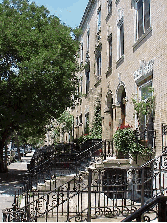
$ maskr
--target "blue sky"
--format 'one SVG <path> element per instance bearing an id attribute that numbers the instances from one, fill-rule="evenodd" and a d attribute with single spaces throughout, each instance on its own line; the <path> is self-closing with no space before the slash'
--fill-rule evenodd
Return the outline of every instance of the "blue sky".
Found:
<path id="1" fill-rule="evenodd" d="M 83 15 L 88 2 L 88 0 L 31 0 L 31 2 L 33 1 L 38 5 L 43 5 L 49 9 L 50 13 L 50 14 L 58 16 L 61 20 L 63 22 L 67 25 L 72 26 L 70 27 L 74 28 L 79 25 Z M 2 1 L 3 0 L 0 0 L 0 4 Z"/>

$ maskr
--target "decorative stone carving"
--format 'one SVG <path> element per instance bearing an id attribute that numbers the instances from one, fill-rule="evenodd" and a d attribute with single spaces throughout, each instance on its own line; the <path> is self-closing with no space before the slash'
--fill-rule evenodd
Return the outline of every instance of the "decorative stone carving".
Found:
<path id="1" fill-rule="evenodd" d="M 143 60 L 141 60 L 140 63 L 140 68 L 136 71 L 135 71 L 133 75 L 134 77 L 134 79 L 137 84 L 139 83 L 151 75 L 152 75 L 153 68 L 154 62 L 154 60 L 149 60 L 151 61 L 147 62 Z"/>
<path id="2" fill-rule="evenodd" d="M 122 8 L 118 9 L 117 14 L 117 26 L 121 26 L 123 24 L 124 20 L 124 9 L 120 9 Z"/>

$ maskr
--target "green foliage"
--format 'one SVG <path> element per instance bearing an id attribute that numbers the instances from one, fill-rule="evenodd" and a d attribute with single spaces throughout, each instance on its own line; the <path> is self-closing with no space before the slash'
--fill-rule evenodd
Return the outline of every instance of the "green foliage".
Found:
<path id="1" fill-rule="evenodd" d="M 114 139 L 114 143 L 117 151 L 120 152 L 126 156 L 128 154 L 134 159 L 138 158 L 136 157 L 139 156 L 143 158 L 143 160 L 147 156 L 152 154 L 152 152 L 151 148 L 146 147 L 143 145 L 141 143 L 136 137 L 135 132 L 130 125 L 121 125 L 116 131 L 113 138 Z"/>
<path id="2" fill-rule="evenodd" d="M 90 130 L 92 138 L 97 139 L 101 139 L 102 137 L 102 124 L 101 109 L 101 105 L 99 101 L 96 107 L 95 106 L 94 117 L 91 130 Z"/>
<path id="3" fill-rule="evenodd" d="M 56 125 L 53 128 L 53 137 L 56 144 L 59 140 L 60 134 L 60 128 L 63 132 L 67 132 L 71 134 L 69 135 L 72 135 L 73 123 L 73 117 L 68 111 L 64 111 L 56 121 Z"/>
<path id="4" fill-rule="evenodd" d="M 61 115 L 57 120 L 58 123 L 63 125 L 63 131 L 70 132 L 72 132 L 73 124 L 73 117 L 68 111 L 64 111 Z"/>
<path id="5" fill-rule="evenodd" d="M 142 123 L 144 118 L 145 117 L 146 117 L 146 121 L 148 124 L 148 121 L 150 117 L 150 116 L 154 117 L 155 111 L 155 96 L 153 95 L 154 89 L 152 88 L 149 89 L 150 96 L 149 96 L 145 99 L 144 95 L 142 99 L 142 100 L 132 98 L 133 106 L 134 104 L 134 109 L 136 112 L 139 123 Z"/>
<path id="6" fill-rule="evenodd" d="M 60 20 L 55 16 L 50 15 L 48 10 L 43 6 L 38 7 L 34 2 L 31 3 L 27 0 L 5 0 L 0 5 L 0 88 L 0 141 L 0 149 L 2 150 L 5 141 L 14 130 L 21 132 L 24 128 L 28 128 L 28 132 L 33 132 L 36 127 L 40 130 L 45 128 L 52 118 L 58 118 L 67 106 L 71 106 L 71 95 L 76 93 L 76 78 L 75 73 L 79 68 L 77 61 L 79 46 L 78 37 L 79 31 L 73 29 L 62 24 Z M 71 34 L 73 33 L 75 38 Z"/>
<path id="7" fill-rule="evenodd" d="M 98 101 L 96 107 L 95 106 L 94 116 L 92 124 L 92 125 L 91 129 L 88 124 L 87 127 L 87 128 L 84 135 L 79 138 L 78 141 L 80 143 L 85 141 L 89 139 L 101 139 L 102 137 L 102 123 L 101 110 L 101 106 L 100 101 Z"/>

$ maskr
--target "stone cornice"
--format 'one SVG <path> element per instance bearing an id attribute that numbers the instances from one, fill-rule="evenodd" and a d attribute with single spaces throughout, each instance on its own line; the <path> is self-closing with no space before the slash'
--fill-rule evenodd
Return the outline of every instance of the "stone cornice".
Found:
<path id="1" fill-rule="evenodd" d="M 80 23 L 79 28 L 81 28 L 82 29 L 85 22 L 86 18 L 87 17 L 89 12 L 90 12 L 92 5 L 97 1 L 95 0 L 89 0 L 88 4 L 87 5 L 83 16 Z"/>

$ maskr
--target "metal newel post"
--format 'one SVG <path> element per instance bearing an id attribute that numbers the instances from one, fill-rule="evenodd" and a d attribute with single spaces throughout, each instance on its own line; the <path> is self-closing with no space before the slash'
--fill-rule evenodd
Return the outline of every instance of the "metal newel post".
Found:
<path id="1" fill-rule="evenodd" d="M 12 204 L 13 208 L 13 220 L 15 223 L 16 219 L 16 190 L 15 192 L 14 203 Z"/>
<path id="2" fill-rule="evenodd" d="M 141 177 L 141 207 L 144 206 L 144 168 L 142 168 Z M 143 215 L 141 215 L 141 221 L 143 221 Z M 139 220 L 138 218 L 137 220 Z"/>
<path id="3" fill-rule="evenodd" d="M 142 168 L 141 177 L 141 208 L 144 204 L 144 168 Z"/>
<path id="4" fill-rule="evenodd" d="M 3 222 L 6 222 L 7 220 L 7 214 L 3 212 Z"/>
<path id="5" fill-rule="evenodd" d="M 161 174 L 162 160 L 162 156 L 160 157 L 159 168 L 159 187 L 161 194 L 162 196 L 163 194 L 162 187 L 161 183 L 162 185 L 161 180 Z"/>
<path id="6" fill-rule="evenodd" d="M 104 160 L 106 160 L 106 139 L 104 142 Z"/>
<path id="7" fill-rule="evenodd" d="M 141 206 L 145 205 L 144 204 L 144 168 L 142 168 L 141 177 Z"/>
<path id="8" fill-rule="evenodd" d="M 91 222 L 91 190 L 92 176 L 92 169 L 88 168 L 90 169 L 87 171 L 89 171 L 88 182 L 88 212 L 87 221 L 90 222 Z"/>
<path id="9" fill-rule="evenodd" d="M 67 195 L 67 222 L 69 222 L 69 196 L 70 186 L 70 182 L 68 182 Z"/>
<path id="10" fill-rule="evenodd" d="M 46 217 L 45 221 L 47 222 L 48 218 L 48 213 L 49 199 L 49 194 L 47 194 L 46 208 Z"/>

